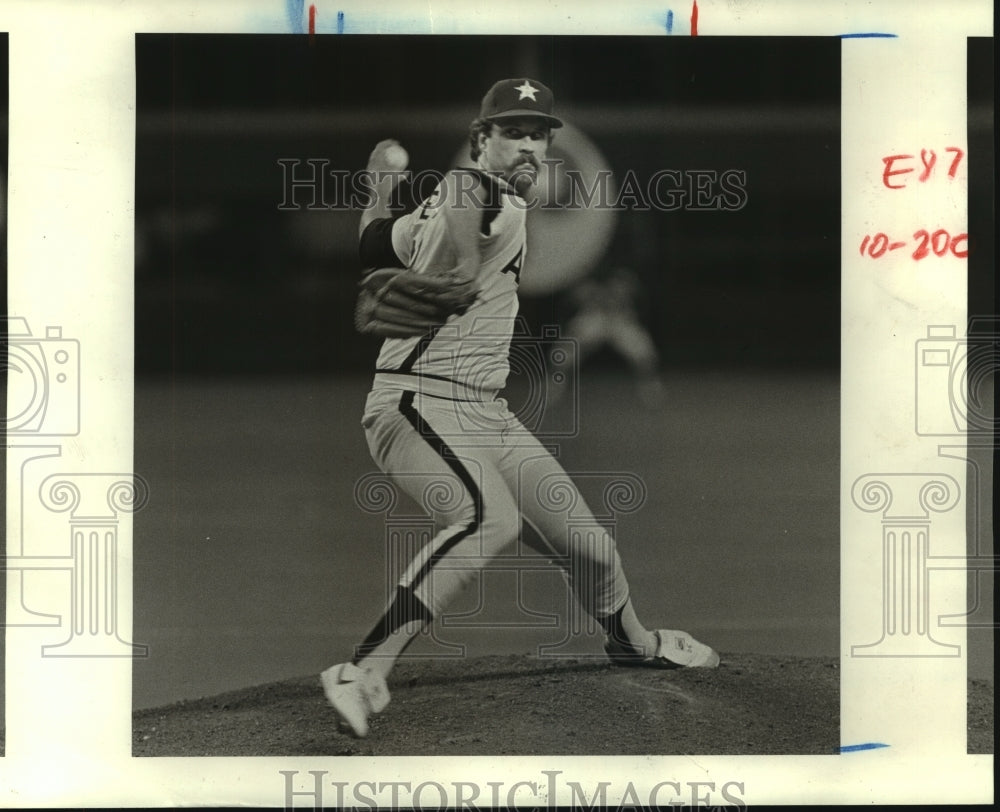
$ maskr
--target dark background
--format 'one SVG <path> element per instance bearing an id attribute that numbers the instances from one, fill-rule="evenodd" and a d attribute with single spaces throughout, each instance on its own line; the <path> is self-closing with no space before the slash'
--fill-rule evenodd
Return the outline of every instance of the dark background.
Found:
<path id="1" fill-rule="evenodd" d="M 839 360 L 839 219 L 840 215 L 839 40 L 802 38 L 536 37 L 192 36 L 138 36 L 136 220 L 137 225 L 136 372 L 218 373 L 368 370 L 377 347 L 353 333 L 350 316 L 357 276 L 355 212 L 279 212 L 284 190 L 280 159 L 329 159 L 331 168 L 361 170 L 375 141 L 392 135 L 408 146 L 412 170 L 448 168 L 486 89 L 496 78 L 530 74 L 554 88 L 560 114 L 583 130 L 604 154 L 619 180 L 629 168 L 644 180 L 660 168 L 746 170 L 748 202 L 740 212 L 625 212 L 602 267 L 623 263 L 635 269 L 646 289 L 643 312 L 666 366 L 720 365 L 836 368 Z M 564 293 L 523 299 L 523 311 L 533 325 L 565 319 L 570 306 Z"/>
<path id="2" fill-rule="evenodd" d="M 995 82 L 995 48 L 993 38 L 973 37 L 968 40 L 968 152 L 969 244 L 968 275 L 969 351 L 970 367 L 987 371 L 981 376 L 969 375 L 969 396 L 970 410 L 991 419 L 994 430 L 992 448 L 988 442 L 970 442 L 967 454 L 966 502 L 968 535 L 967 549 L 970 556 L 995 556 L 995 532 L 1000 514 L 995 496 L 995 484 L 998 480 L 997 452 L 1000 447 L 996 416 L 996 369 L 1000 359 L 1000 306 L 996 270 L 996 177 L 994 128 Z M 968 644 L 971 659 L 993 662 L 995 651 L 995 606 L 996 572 L 970 570 L 968 581 Z"/>
<path id="3" fill-rule="evenodd" d="M 968 127 L 969 177 L 969 228 L 970 234 L 968 308 L 969 316 L 986 316 L 999 314 L 995 268 L 996 245 L 995 236 L 996 199 L 995 178 L 996 169 L 994 149 L 995 55 L 994 42 L 992 38 L 973 37 L 968 39 Z"/>

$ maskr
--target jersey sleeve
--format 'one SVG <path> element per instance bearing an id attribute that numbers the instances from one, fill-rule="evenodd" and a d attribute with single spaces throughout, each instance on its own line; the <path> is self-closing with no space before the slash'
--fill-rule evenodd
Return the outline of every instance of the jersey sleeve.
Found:
<path id="1" fill-rule="evenodd" d="M 393 234 L 398 221 L 389 217 L 374 219 L 365 229 L 361 236 L 359 244 L 359 255 L 362 267 L 371 268 L 396 267 L 401 268 L 406 267 L 406 263 L 399 255 Z"/>

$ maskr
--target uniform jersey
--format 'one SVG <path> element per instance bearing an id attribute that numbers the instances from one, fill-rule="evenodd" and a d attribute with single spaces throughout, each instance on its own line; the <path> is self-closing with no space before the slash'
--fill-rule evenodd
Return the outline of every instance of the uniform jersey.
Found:
<path id="1" fill-rule="evenodd" d="M 444 206 L 460 199 L 464 205 L 477 205 L 470 195 L 456 197 L 456 190 L 468 190 L 471 184 L 479 185 L 486 201 L 480 223 L 479 239 L 478 300 L 463 314 L 452 315 L 445 324 L 420 337 L 385 339 L 377 361 L 375 387 L 411 388 L 448 397 L 489 397 L 505 385 L 509 370 L 508 354 L 518 306 L 517 287 L 525 252 L 525 207 L 505 180 L 479 171 L 462 169 L 451 171 L 417 209 L 389 224 L 381 222 L 382 243 L 390 242 L 398 265 L 424 274 L 445 271 L 457 266 L 457 258 L 444 215 Z M 362 258 L 365 262 L 366 240 L 362 238 Z M 386 244 L 380 258 L 384 261 Z"/>

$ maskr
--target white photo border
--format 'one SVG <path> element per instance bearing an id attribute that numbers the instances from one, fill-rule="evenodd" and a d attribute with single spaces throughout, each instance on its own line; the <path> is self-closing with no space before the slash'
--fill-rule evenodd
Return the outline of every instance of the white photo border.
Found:
<path id="1" fill-rule="evenodd" d="M 861 656 L 863 647 L 878 640 L 883 571 L 881 538 L 890 515 L 878 503 L 887 491 L 933 511 L 934 555 L 959 559 L 966 556 L 964 494 L 949 494 L 949 481 L 964 482 L 963 438 L 948 440 L 952 456 L 941 456 L 939 439 L 915 434 L 912 421 L 915 347 L 931 327 L 967 324 L 965 262 L 956 257 L 930 257 L 920 264 L 890 256 L 875 264 L 858 250 L 864 235 L 946 227 L 955 234 L 967 229 L 966 178 L 894 192 L 883 183 L 884 156 L 966 145 L 966 38 L 993 36 L 992 4 L 981 0 L 950 4 L 880 0 L 812 3 L 703 0 L 696 4 L 698 36 L 842 35 L 841 612 L 841 744 L 859 750 L 831 756 L 437 758 L 346 758 L 132 758 L 131 753 L 131 659 L 118 657 L 40 658 L 40 647 L 53 641 L 43 626 L 6 629 L 6 755 L 0 761 L 6 803 L 22 806 L 285 805 L 287 771 L 295 772 L 296 805 L 313 806 L 310 771 L 322 771 L 327 782 L 435 781 L 447 788 L 458 782 L 544 783 L 547 770 L 593 783 L 593 770 L 607 771 L 609 805 L 619 802 L 629 783 L 644 797 L 662 781 L 737 783 L 744 804 L 993 802 L 993 756 L 966 753 L 966 632 L 961 626 L 934 628 L 934 641 L 959 652 L 952 657 Z M 671 34 L 663 28 L 669 4 L 629 3 L 587 7 L 521 2 L 505 4 L 502 20 L 458 2 L 392 2 L 371 11 L 361 2 L 266 2 L 76 3 L 66 2 L 6 3 L 0 10 L 0 29 L 9 31 L 10 81 L 8 188 L 8 311 L 33 326 L 61 325 L 63 338 L 84 341 L 91 363 L 79 368 L 81 401 L 95 419 L 74 436 L 37 439 L 37 456 L 59 456 L 61 471 L 132 472 L 135 111 L 135 35 L 141 33 L 308 33 L 311 6 L 316 33 L 593 34 L 691 35 L 693 4 L 676 4 Z M 131 525 L 126 508 L 116 523 L 121 638 L 131 629 Z M 966 611 L 966 572 L 960 568 L 935 574 L 931 618 Z M 8 542 L 44 525 L 42 503 L 11 501 L 8 487 Z M 101 487 L 125 487 L 125 507 L 142 498 L 142 485 L 119 472 Z M 531 793 L 525 784 L 514 798 L 531 806 L 568 802 Z M 16 482 L 25 453 L 8 453 L 7 482 Z M 17 596 L 8 570 L 8 612 Z"/>

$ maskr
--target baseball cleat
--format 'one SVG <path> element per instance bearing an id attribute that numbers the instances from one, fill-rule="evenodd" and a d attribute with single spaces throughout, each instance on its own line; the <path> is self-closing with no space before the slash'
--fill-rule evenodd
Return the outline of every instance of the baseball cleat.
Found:
<path id="1" fill-rule="evenodd" d="M 604 644 L 604 648 L 611 661 L 620 665 L 670 669 L 699 667 L 704 668 L 717 668 L 720 662 L 719 654 L 710 647 L 696 640 L 686 632 L 666 629 L 653 631 L 658 641 L 654 655 L 643 655 L 630 645 L 608 638 Z"/>
<path id="2" fill-rule="evenodd" d="M 364 738 L 368 732 L 368 718 L 370 714 L 381 712 L 389 704 L 390 696 L 384 677 L 380 673 L 349 663 L 334 665 L 321 674 L 321 682 L 328 701 L 336 711 L 343 723 L 359 738 Z"/>

